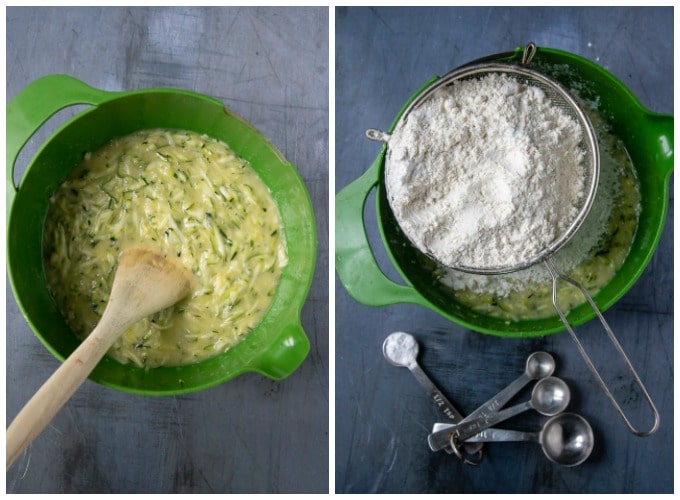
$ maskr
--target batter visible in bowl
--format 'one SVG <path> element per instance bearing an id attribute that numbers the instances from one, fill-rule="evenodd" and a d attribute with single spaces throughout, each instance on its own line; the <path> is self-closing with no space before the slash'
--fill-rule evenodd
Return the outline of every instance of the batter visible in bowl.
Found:
<path id="1" fill-rule="evenodd" d="M 44 230 L 44 263 L 49 286 L 63 316 L 78 336 L 84 337 L 97 325 L 107 303 L 118 256 L 124 246 L 133 242 L 154 242 L 167 252 L 177 256 L 196 277 L 196 286 L 192 295 L 174 306 L 139 322 L 127 330 L 108 353 L 122 363 L 132 363 L 141 367 L 176 366 L 197 362 L 224 352 L 244 338 L 261 320 L 270 305 L 287 259 L 286 246 L 279 212 L 267 187 L 247 162 L 222 142 L 193 132 L 156 129 L 137 132 L 115 140 L 94 153 L 87 153 L 83 161 L 61 185 L 51 199 Z"/>

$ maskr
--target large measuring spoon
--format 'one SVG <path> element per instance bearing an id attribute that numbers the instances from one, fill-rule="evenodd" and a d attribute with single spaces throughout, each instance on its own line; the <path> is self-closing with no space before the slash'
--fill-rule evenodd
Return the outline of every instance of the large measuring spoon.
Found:
<path id="1" fill-rule="evenodd" d="M 469 421 L 481 416 L 486 416 L 499 410 L 506 404 L 523 388 L 532 380 L 539 380 L 547 377 L 553 374 L 556 365 L 553 356 L 546 352 L 538 351 L 531 354 L 527 359 L 524 373 L 489 400 L 463 419 L 463 423 Z"/>
<path id="2" fill-rule="evenodd" d="M 437 406 L 442 413 L 453 423 L 457 423 L 462 422 L 464 417 L 435 385 L 418 364 L 417 359 L 419 348 L 417 341 L 412 335 L 404 332 L 394 332 L 387 337 L 383 344 L 383 354 L 386 360 L 394 366 L 403 367 L 407 367 Z M 469 454 L 481 453 L 481 444 L 471 444 L 464 447 Z"/>
<path id="3" fill-rule="evenodd" d="M 466 442 L 510 442 L 525 441 L 536 442 L 540 445 L 545 456 L 556 464 L 569 467 L 581 464 L 590 456 L 594 446 L 594 437 L 592 429 L 588 422 L 582 416 L 572 413 L 562 413 L 547 420 L 539 432 L 534 433 L 511 430 L 490 428 L 483 430 L 469 438 Z"/>
<path id="4" fill-rule="evenodd" d="M 554 416 L 565 410 L 570 401 L 570 391 L 564 380 L 551 376 L 539 380 L 534 387 L 530 400 L 503 410 L 465 422 L 461 422 L 454 427 L 433 433 L 428 436 L 428 442 L 434 452 L 445 448 L 450 445 L 452 441 L 462 442 L 480 431 L 528 410 L 533 409 L 543 415 Z"/>

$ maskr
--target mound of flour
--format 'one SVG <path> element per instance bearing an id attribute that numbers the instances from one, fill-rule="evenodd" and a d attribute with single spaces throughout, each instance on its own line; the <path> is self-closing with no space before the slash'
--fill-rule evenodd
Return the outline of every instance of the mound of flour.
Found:
<path id="1" fill-rule="evenodd" d="M 497 73 L 475 80 L 458 81 L 437 91 L 409 114 L 407 120 L 390 136 L 386 170 L 387 197 L 402 230 L 417 247 L 446 266 L 479 268 L 512 267 L 538 254 L 563 234 L 578 214 L 585 187 L 585 179 L 582 167 L 581 130 L 577 122 L 552 104 L 541 89 L 523 84 L 508 75 Z"/>

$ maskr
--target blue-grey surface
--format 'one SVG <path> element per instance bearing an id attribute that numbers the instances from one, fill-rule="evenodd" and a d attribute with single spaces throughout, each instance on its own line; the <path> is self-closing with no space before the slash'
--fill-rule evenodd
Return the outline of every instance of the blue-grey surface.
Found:
<path id="1" fill-rule="evenodd" d="M 177 397 L 151 398 L 124 394 L 87 381 L 7 474 L 7 492 L 128 492 L 133 493 L 268 492 L 328 492 L 328 8 L 8 8 L 7 13 L 7 100 L 29 83 L 44 74 L 67 73 L 104 90 L 126 90 L 149 87 L 177 87 L 215 97 L 259 129 L 300 170 L 315 208 L 319 238 L 317 266 L 310 294 L 302 312 L 302 323 L 311 341 L 311 354 L 293 375 L 280 383 L 252 373 L 203 392 Z M 59 364 L 33 335 L 22 316 L 7 285 L 7 416 L 8 422 Z M 44 126 L 19 160 L 23 163 L 56 126 L 74 111 L 62 111 Z"/>
<path id="2" fill-rule="evenodd" d="M 654 435 L 642 438 L 631 435 L 591 376 L 567 332 L 534 339 L 504 339 L 471 332 L 422 307 L 404 304 L 372 309 L 351 299 L 336 276 L 336 492 L 509 492 L 520 493 L 673 492 L 673 198 L 662 239 L 650 265 L 632 289 L 605 315 L 641 376 L 659 410 L 662 424 Z M 336 192 L 361 175 L 375 159 L 380 146 L 364 137 L 367 128 L 387 129 L 405 100 L 429 79 L 478 57 L 513 50 L 527 42 L 575 53 L 598 63 L 623 81 L 647 108 L 658 112 L 673 113 L 673 12 L 671 8 L 477 8 L 336 8 Z M 487 443 L 486 456 L 479 468 L 463 465 L 452 455 L 431 452 L 425 439 L 433 423 L 443 419 L 407 369 L 391 367 L 380 354 L 383 339 L 394 330 L 411 331 L 421 343 L 420 364 L 463 413 L 468 413 L 524 371 L 525 358 L 534 350 L 547 350 L 557 357 L 557 375 L 567 380 L 574 394 L 570 408 L 588 418 L 594 429 L 597 444 L 591 458 L 578 468 L 563 468 L 548 461 L 534 443 Z M 615 369 L 613 349 L 598 324 L 591 322 L 578 330 L 592 352 L 600 352 L 600 367 L 607 381 L 620 372 Z M 368 233 L 381 266 L 390 277 L 397 279 L 376 227 L 373 194 L 366 205 Z M 624 377 L 613 382 L 629 411 L 639 418 L 639 427 L 648 427 L 651 419 Z M 534 429 L 541 420 L 528 413 L 507 422 L 506 427 Z"/>

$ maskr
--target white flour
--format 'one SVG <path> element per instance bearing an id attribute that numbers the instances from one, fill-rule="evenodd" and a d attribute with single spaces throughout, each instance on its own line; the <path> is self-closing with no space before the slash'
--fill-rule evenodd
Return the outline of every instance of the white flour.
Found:
<path id="1" fill-rule="evenodd" d="M 584 111 L 588 114 L 597 134 L 600 147 L 600 165 L 599 186 L 591 208 L 581 227 L 563 248 L 553 255 L 553 259 L 558 269 L 569 275 L 575 267 L 583 263 L 584 259 L 595 252 L 607 230 L 607 224 L 614 208 L 615 199 L 621 195 L 620 177 L 625 169 L 621 161 L 615 158 L 616 142 L 597 112 L 598 103 L 582 101 Z M 545 265 L 538 263 L 528 268 L 507 274 L 485 275 L 473 274 L 447 269 L 440 269 L 438 279 L 448 287 L 454 290 L 469 290 L 479 294 L 490 293 L 498 297 L 504 297 L 512 292 L 526 290 L 529 282 L 534 287 L 551 283 L 551 277 Z"/>
<path id="2" fill-rule="evenodd" d="M 538 254 L 563 234 L 578 213 L 585 182 L 581 162 L 583 154 L 579 146 L 581 131 L 576 121 L 554 106 L 540 89 L 522 84 L 507 75 L 492 74 L 478 80 L 459 81 L 438 91 L 410 113 L 406 122 L 389 139 L 386 181 L 389 201 L 402 230 L 420 250 L 431 255 L 444 265 L 478 268 L 511 267 Z"/>

